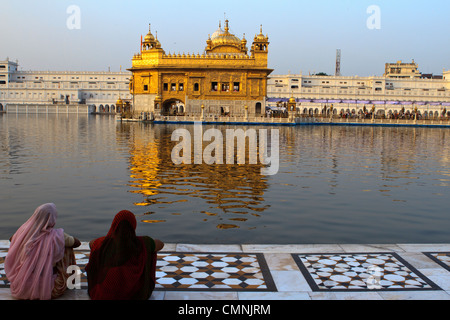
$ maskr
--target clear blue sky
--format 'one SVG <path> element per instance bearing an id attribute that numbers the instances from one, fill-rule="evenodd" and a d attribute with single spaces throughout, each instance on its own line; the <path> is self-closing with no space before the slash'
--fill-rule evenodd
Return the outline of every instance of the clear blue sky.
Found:
<path id="1" fill-rule="evenodd" d="M 390 0 L 318 0 L 314 1 L 292 0 L 227 0 L 223 1 L 205 0 L 150 0 L 146 1 L 134 0 L 1 0 L 0 23 L 0 59 L 18 60 L 23 70 L 85 70 L 100 71 L 109 69 L 116 71 L 130 67 L 132 55 L 139 51 L 140 37 L 146 34 L 150 22 L 153 34 L 158 33 L 158 38 L 166 52 L 202 53 L 209 35 L 217 29 L 219 21 L 223 22 L 225 13 L 233 33 L 240 38 L 245 34 L 250 46 L 262 23 L 264 33 L 269 35 L 269 67 L 275 69 L 274 74 L 321 72 L 334 74 L 336 49 L 342 49 L 341 73 L 348 76 L 357 75 L 362 76 L 383 75 L 385 63 L 400 60 L 409 62 L 414 58 L 422 72 L 440 74 L 443 68 L 450 69 L 450 1 L 446 0 Z M 80 7 L 80 29 L 69 30 L 66 23 L 71 15 L 66 12 L 70 4 Z M 366 11 L 371 4 L 380 8 L 380 29 L 369 29 L 366 22 L 372 15 Z"/>

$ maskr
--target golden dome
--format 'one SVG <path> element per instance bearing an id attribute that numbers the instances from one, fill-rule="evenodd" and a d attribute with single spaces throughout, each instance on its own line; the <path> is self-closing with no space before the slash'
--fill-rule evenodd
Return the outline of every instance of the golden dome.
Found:
<path id="1" fill-rule="evenodd" d="M 241 39 L 240 39 L 234 35 L 229 32 L 228 21 L 227 19 L 225 22 L 225 30 L 221 30 L 220 24 L 218 30 L 215 31 L 210 38 L 212 47 L 213 46 L 221 46 L 228 45 L 240 47 L 241 43 Z"/>
<path id="2" fill-rule="evenodd" d="M 260 27 L 260 33 L 257 35 L 255 35 L 254 41 L 267 41 L 267 37 L 263 35 L 262 30 L 262 24 Z"/>
<path id="3" fill-rule="evenodd" d="M 225 32 L 221 29 L 221 24 L 219 21 L 219 28 L 214 32 L 210 38 L 211 40 L 211 38 L 215 38 L 219 36 Z"/>
<path id="4" fill-rule="evenodd" d="M 294 97 L 292 97 L 289 99 L 289 103 L 296 103 L 296 101 Z"/>
<path id="5" fill-rule="evenodd" d="M 156 31 L 155 41 L 156 45 L 157 48 L 161 48 L 161 44 L 159 40 L 158 41 L 157 33 Z"/>
<path id="6" fill-rule="evenodd" d="M 144 42 L 153 42 L 155 40 L 154 36 L 150 33 L 148 33 L 144 38 Z"/>
<path id="7" fill-rule="evenodd" d="M 123 100 L 119 97 L 116 103 L 116 105 L 120 105 L 118 106 L 123 105 Z"/>
<path id="8" fill-rule="evenodd" d="M 246 45 L 247 44 L 247 40 L 245 38 L 245 32 L 241 41 L 241 44 Z"/>
<path id="9" fill-rule="evenodd" d="M 144 37 L 144 42 L 151 42 L 155 41 L 155 38 L 151 32 L 150 27 L 150 23 L 149 26 L 149 30 L 148 34 Z"/>

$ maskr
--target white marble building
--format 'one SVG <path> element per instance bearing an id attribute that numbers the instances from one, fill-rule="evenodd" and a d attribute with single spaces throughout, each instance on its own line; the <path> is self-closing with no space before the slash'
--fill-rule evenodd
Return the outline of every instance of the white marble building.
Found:
<path id="1" fill-rule="evenodd" d="M 435 115 L 450 111 L 450 71 L 444 71 L 442 76 L 419 75 L 415 72 L 408 76 L 401 77 L 387 73 L 382 76 L 363 77 L 353 76 L 326 76 L 297 74 L 279 75 L 271 75 L 268 84 L 268 106 L 274 107 L 279 101 L 286 102 L 289 98 L 294 97 L 301 112 L 305 114 L 320 114 L 325 106 L 329 107 L 333 105 L 334 113 L 357 112 L 365 107 L 370 110 L 375 105 L 376 112 L 385 114 L 398 112 L 403 108 L 410 111 L 416 108 L 423 115 Z M 409 74 L 411 67 L 408 72 L 398 74 Z M 400 61 L 394 65 L 402 65 Z M 404 64 L 409 66 L 412 64 Z"/>
<path id="2" fill-rule="evenodd" d="M 8 105 L 19 104 L 23 105 L 27 104 L 40 105 L 63 104 L 79 104 L 91 106 L 90 111 L 105 111 L 103 112 L 115 111 L 115 105 L 119 97 L 124 100 L 131 100 L 132 97 L 129 91 L 129 80 L 132 74 L 128 71 L 120 72 L 99 72 L 85 71 L 81 72 L 69 71 L 20 71 L 18 63 L 7 59 L 0 62 L 0 111 L 5 111 Z"/>

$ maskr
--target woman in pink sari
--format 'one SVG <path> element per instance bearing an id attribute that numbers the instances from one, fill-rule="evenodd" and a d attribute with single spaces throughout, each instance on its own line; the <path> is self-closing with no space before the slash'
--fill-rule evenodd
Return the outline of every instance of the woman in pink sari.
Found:
<path id="1" fill-rule="evenodd" d="M 66 281 L 69 276 L 66 272 L 68 266 L 76 264 L 73 249 L 81 244 L 79 240 L 64 233 L 63 229 L 55 229 L 54 226 L 56 222 L 57 212 L 55 205 L 51 203 L 41 205 L 37 208 L 32 216 L 22 225 L 12 237 L 10 247 L 4 263 L 6 276 L 9 279 L 12 296 L 18 299 L 37 300 L 47 300 L 56 298 L 62 295 L 67 288 Z"/>

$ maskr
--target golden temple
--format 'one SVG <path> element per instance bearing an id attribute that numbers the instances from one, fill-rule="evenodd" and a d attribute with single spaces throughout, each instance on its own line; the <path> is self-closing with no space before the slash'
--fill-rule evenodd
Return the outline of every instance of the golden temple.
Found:
<path id="1" fill-rule="evenodd" d="M 132 58 L 132 77 L 130 81 L 130 91 L 133 96 L 133 111 L 135 115 L 144 112 L 151 113 L 156 116 L 163 115 L 185 115 L 196 116 L 203 112 L 208 116 L 242 116 L 247 108 L 248 114 L 264 114 L 267 88 L 267 76 L 274 70 L 268 69 L 268 36 L 262 35 L 262 26 L 259 34 L 255 35 L 249 53 L 245 36 L 241 39 L 230 32 L 228 19 L 223 30 L 219 22 L 219 29 L 208 37 L 203 54 L 168 54 L 164 51 L 158 38 L 152 34 L 150 27 L 148 33 L 141 42 L 141 52 Z"/>

